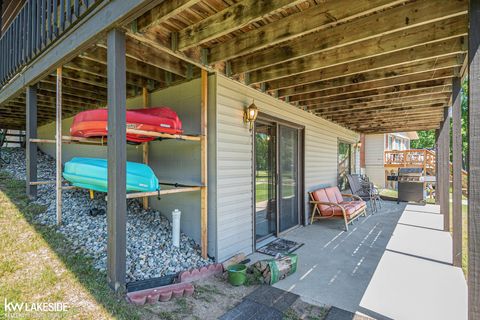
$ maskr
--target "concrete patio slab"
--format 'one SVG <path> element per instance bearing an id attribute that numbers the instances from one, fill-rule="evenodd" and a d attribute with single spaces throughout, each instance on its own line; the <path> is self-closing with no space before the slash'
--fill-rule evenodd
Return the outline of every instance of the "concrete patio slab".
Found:
<path id="1" fill-rule="evenodd" d="M 398 319 L 421 320 L 432 319 L 436 320 L 467 319 L 467 289 L 462 270 L 451 266 L 392 252 L 386 251 L 382 258 L 360 303 L 359 310 L 366 314 L 377 315 L 376 319 Z"/>
<path id="2" fill-rule="evenodd" d="M 443 217 L 439 214 L 434 214 L 426 212 L 412 211 L 405 210 L 401 217 L 399 221 L 401 224 L 428 228 L 436 230 L 443 231 Z"/>
<path id="3" fill-rule="evenodd" d="M 450 234 L 446 232 L 420 227 L 408 225 L 404 225 L 399 223 L 395 229 L 393 234 L 387 246 L 387 250 L 413 256 L 445 263 L 452 264 L 452 239 Z"/>
<path id="4" fill-rule="evenodd" d="M 360 218 L 358 222 L 352 225 L 349 232 L 342 231 L 342 222 L 337 220 L 327 220 L 293 230 L 282 237 L 306 244 L 296 251 L 299 256 L 297 272 L 276 284 L 276 287 L 298 294 L 306 302 L 319 305 L 331 305 L 350 312 L 364 314 L 379 319 L 465 319 L 466 311 L 466 282 L 461 269 L 451 266 L 451 238 L 449 233 L 438 230 L 441 226 L 443 219 L 435 205 L 419 206 L 385 201 L 382 208 L 376 214 Z M 254 261 L 271 257 L 255 253 L 249 257 Z"/>

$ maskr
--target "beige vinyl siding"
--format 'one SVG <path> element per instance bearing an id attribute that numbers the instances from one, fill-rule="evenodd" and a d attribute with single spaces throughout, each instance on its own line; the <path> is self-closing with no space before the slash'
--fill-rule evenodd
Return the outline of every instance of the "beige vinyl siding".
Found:
<path id="1" fill-rule="evenodd" d="M 385 147 L 385 140 L 388 136 L 384 134 L 374 134 L 370 135 L 365 135 L 365 173 L 374 184 L 383 188 L 385 184 L 384 153 Z"/>
<path id="2" fill-rule="evenodd" d="M 253 248 L 253 200 L 253 146 L 252 134 L 242 120 L 244 108 L 254 100 L 261 113 L 305 126 L 305 187 L 307 192 L 319 186 L 337 185 L 337 144 L 339 139 L 352 143 L 357 142 L 359 138 L 358 134 L 281 101 L 220 75 L 217 80 L 217 211 L 217 260 L 222 261 L 239 252 L 251 253 Z M 309 212 L 307 194 L 305 194 L 305 210 Z"/>
<path id="3" fill-rule="evenodd" d="M 149 142 L 149 165 L 155 173 L 159 180 L 163 182 L 176 182 L 191 185 L 200 185 L 200 143 L 195 141 L 164 140 Z M 200 120 L 201 86 L 200 79 L 195 79 L 161 90 L 153 92 L 149 95 L 151 106 L 168 106 L 175 110 L 182 121 L 183 129 L 186 134 L 200 134 Z M 173 209 L 178 209 L 182 212 L 181 219 L 181 230 L 200 244 L 200 192 L 190 192 L 162 196 L 160 201 L 155 197 L 150 197 L 149 202 L 151 207 L 159 211 L 170 220 Z M 209 76 L 209 103 L 213 105 L 209 113 L 209 143 L 208 149 L 209 183 L 211 187 L 209 194 L 208 240 L 208 255 L 215 256 L 216 250 L 215 182 L 215 91 L 216 85 L 214 76 Z M 62 149 L 64 163 L 74 157 L 90 157 L 107 158 L 107 147 L 75 144 L 63 144 Z M 142 162 L 142 145 L 127 145 L 127 161 Z M 53 122 L 38 128 L 38 137 L 46 139 L 55 139 L 55 123 Z M 127 109 L 143 108 L 142 97 L 127 99 Z M 54 157 L 55 153 L 55 144 L 39 144 L 41 150 Z M 73 121 L 73 117 L 63 119 L 62 130 L 64 135 L 69 135 L 69 129 Z"/>

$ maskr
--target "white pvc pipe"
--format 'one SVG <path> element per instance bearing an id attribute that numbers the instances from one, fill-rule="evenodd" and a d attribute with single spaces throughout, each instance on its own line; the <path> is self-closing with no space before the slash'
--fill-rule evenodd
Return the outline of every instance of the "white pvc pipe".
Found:
<path id="1" fill-rule="evenodd" d="M 172 213 L 172 238 L 173 246 L 178 247 L 180 246 L 180 225 L 181 211 L 177 209 L 175 209 Z"/>

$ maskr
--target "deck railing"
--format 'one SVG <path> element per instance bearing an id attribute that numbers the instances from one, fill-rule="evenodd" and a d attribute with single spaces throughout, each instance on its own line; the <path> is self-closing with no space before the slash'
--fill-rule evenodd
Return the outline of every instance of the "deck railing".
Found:
<path id="1" fill-rule="evenodd" d="M 26 65 L 60 37 L 71 27 L 79 21 L 95 6 L 104 0 L 27 0 L 17 15 L 2 35 L 0 39 L 0 87 L 6 83 Z"/>
<path id="2" fill-rule="evenodd" d="M 433 151 L 424 149 L 412 149 L 410 150 L 403 150 L 399 151 L 395 150 L 390 151 L 390 150 L 385 151 L 384 162 L 384 167 L 419 167 L 427 169 L 435 169 L 435 154 Z"/>

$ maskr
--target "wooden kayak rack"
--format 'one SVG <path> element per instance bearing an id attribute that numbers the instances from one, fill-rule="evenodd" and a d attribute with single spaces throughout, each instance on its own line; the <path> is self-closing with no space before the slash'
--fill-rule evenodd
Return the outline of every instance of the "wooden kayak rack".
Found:
<path id="1" fill-rule="evenodd" d="M 36 172 L 37 163 L 36 156 L 27 157 L 27 167 L 31 170 L 27 170 L 27 195 L 36 196 L 37 186 L 52 184 L 56 187 L 56 212 L 58 225 L 62 224 L 62 191 L 78 188 L 71 185 L 65 185 L 62 180 L 62 143 L 107 146 L 107 141 L 106 137 L 95 138 L 75 137 L 62 134 L 62 67 L 59 66 L 56 73 L 56 118 L 55 139 L 46 139 L 38 138 L 36 134 L 36 112 L 36 88 L 30 86 L 27 95 L 27 132 L 26 139 L 28 146 L 27 155 L 31 149 L 36 155 L 37 143 L 48 143 L 55 144 L 56 154 L 56 181 L 35 181 L 37 176 Z M 126 199 L 143 198 L 143 207 L 148 209 L 148 197 L 188 192 L 200 191 L 201 237 L 201 247 L 202 257 L 207 258 L 208 232 L 208 189 L 207 142 L 208 80 L 208 71 L 201 69 L 201 94 L 200 135 L 169 134 L 126 128 L 126 133 L 158 138 L 156 140 L 170 139 L 180 141 L 200 141 L 201 165 L 201 180 L 198 186 L 175 185 L 171 184 L 172 188 L 151 192 L 135 192 L 126 194 Z M 148 165 L 149 154 L 148 143 L 142 143 L 143 163 Z M 149 108 L 149 93 L 147 88 L 143 88 L 143 108 Z"/>
<path id="2" fill-rule="evenodd" d="M 166 139 L 173 139 L 183 141 L 201 141 L 201 136 L 197 135 L 186 135 L 170 134 L 139 130 L 133 129 L 127 129 L 125 133 L 138 134 L 153 137 L 159 138 L 159 141 Z M 62 138 L 62 143 L 74 143 L 96 145 L 104 146 L 107 145 L 107 139 L 103 137 L 95 138 L 89 138 L 69 136 L 64 135 Z M 33 143 L 49 143 L 53 144 L 56 143 L 56 139 L 46 139 L 32 138 L 28 140 Z M 144 144 L 143 142 L 138 144 Z"/>

